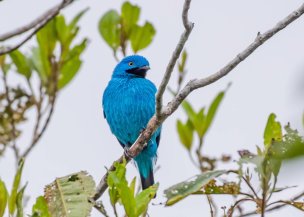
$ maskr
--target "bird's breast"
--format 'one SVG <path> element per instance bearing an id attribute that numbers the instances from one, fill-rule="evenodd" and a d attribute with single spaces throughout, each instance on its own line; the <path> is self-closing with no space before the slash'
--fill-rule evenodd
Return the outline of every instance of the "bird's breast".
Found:
<path id="1" fill-rule="evenodd" d="M 121 80 L 112 79 L 109 84 L 104 93 L 103 100 L 103 106 L 106 118 L 110 126 L 111 130 L 118 138 L 120 140 L 125 143 L 133 143 L 139 135 L 140 130 L 144 128 L 155 111 L 155 95 L 156 89 L 154 85 L 149 81 L 145 79 L 138 79 Z"/>

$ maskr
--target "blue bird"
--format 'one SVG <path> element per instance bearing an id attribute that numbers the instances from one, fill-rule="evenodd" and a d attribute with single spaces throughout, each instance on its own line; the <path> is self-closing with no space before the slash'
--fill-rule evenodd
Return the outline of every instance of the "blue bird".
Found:
<path id="1" fill-rule="evenodd" d="M 104 115 L 110 127 L 111 131 L 116 137 L 121 146 L 125 149 L 128 149 L 136 140 L 141 132 L 146 126 L 148 122 L 155 112 L 155 95 L 157 90 L 154 84 L 149 80 L 145 78 L 147 72 L 150 68 L 147 59 L 138 55 L 132 55 L 124 58 L 115 68 L 113 72 L 112 77 L 107 86 L 104 92 L 102 100 Z M 159 145 L 161 130 L 161 128 L 158 128 L 151 138 L 147 145 L 139 155 L 134 158 L 137 167 L 141 178 L 142 188 L 143 190 L 154 184 L 153 168 L 157 157 L 157 149 Z"/>

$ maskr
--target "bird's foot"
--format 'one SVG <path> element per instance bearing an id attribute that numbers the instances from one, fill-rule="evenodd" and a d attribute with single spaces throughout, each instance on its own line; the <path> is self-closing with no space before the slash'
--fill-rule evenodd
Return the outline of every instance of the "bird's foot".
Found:
<path id="1" fill-rule="evenodd" d="M 124 155 L 128 158 L 132 159 L 133 157 L 129 154 L 129 150 L 130 148 L 126 146 L 124 148 Z"/>

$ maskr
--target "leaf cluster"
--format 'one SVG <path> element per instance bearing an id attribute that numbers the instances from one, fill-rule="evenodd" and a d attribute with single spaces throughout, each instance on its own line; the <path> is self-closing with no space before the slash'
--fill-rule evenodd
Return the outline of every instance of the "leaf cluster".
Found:
<path id="1" fill-rule="evenodd" d="M 77 14 L 68 24 L 63 15 L 59 15 L 47 23 L 41 30 L 36 33 L 36 40 L 37 44 L 31 48 L 30 52 L 23 52 L 20 50 L 16 50 L 6 55 L 0 56 L 0 68 L 2 72 L 3 83 L 4 88 L 0 90 L 0 155 L 4 152 L 9 143 L 13 143 L 14 151 L 18 161 L 22 157 L 18 152 L 15 141 L 21 133 L 19 126 L 27 120 L 26 115 L 29 110 L 34 107 L 36 108 L 37 123 L 33 133 L 34 137 L 29 147 L 35 145 L 46 127 L 48 121 L 42 124 L 41 120 L 49 120 L 52 113 L 56 96 L 75 76 L 79 70 L 82 62 L 81 55 L 87 45 L 87 39 L 83 39 L 79 44 L 74 42 L 79 30 L 78 22 L 87 10 L 87 9 Z M 16 82 L 9 82 L 14 72 L 21 78 Z M 42 126 L 40 130 L 38 126 Z"/>
<path id="2" fill-rule="evenodd" d="M 130 42 L 133 53 L 136 53 L 141 50 L 147 47 L 152 41 L 156 32 L 156 31 L 152 24 L 147 21 L 142 25 L 138 24 L 141 10 L 139 6 L 130 4 L 132 3 L 127 1 L 122 4 L 120 13 L 115 10 L 111 10 L 105 13 L 101 18 L 98 25 L 99 30 L 100 34 L 104 40 L 109 46 L 113 51 L 115 57 L 117 58 L 117 52 L 119 48 L 124 56 L 125 56 L 127 52 L 127 46 Z"/>

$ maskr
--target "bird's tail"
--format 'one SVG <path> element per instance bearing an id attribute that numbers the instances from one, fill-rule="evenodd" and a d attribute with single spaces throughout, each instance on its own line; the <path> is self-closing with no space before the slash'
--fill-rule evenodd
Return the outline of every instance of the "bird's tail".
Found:
<path id="1" fill-rule="evenodd" d="M 149 187 L 154 184 L 154 177 L 152 168 L 151 168 L 147 177 L 144 177 L 141 173 L 140 175 L 142 186 L 142 188 L 143 190 Z"/>

